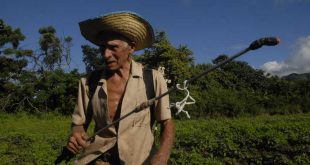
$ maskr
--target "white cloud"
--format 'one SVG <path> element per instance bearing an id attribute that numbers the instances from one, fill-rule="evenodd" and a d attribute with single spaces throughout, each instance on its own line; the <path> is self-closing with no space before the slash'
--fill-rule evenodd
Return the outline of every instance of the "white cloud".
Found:
<path id="1" fill-rule="evenodd" d="M 308 37 L 303 37 L 298 39 L 296 43 L 293 51 L 291 55 L 284 61 L 276 62 L 278 61 L 271 61 L 266 63 L 262 65 L 262 70 L 273 75 L 283 76 L 286 75 L 293 73 L 306 73 L 310 72 L 310 36 L 306 36 Z"/>

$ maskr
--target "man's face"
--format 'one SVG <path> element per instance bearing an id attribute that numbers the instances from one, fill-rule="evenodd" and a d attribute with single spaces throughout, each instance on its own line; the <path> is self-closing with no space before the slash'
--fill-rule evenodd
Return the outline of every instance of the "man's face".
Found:
<path id="1" fill-rule="evenodd" d="M 106 68 L 112 71 L 118 70 L 119 69 L 123 67 L 127 64 L 130 64 L 130 56 L 134 51 L 134 47 L 133 45 L 128 43 L 130 41 L 125 41 L 127 40 L 120 38 L 122 37 L 117 37 L 113 36 L 115 37 L 110 37 L 104 40 L 102 41 L 104 41 L 100 48 L 101 50 L 102 55 L 106 63 Z"/>

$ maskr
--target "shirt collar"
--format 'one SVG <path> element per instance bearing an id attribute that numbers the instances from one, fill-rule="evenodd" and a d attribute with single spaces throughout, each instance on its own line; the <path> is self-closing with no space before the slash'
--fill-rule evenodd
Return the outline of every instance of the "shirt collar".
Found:
<path id="1" fill-rule="evenodd" d="M 142 64 L 139 63 L 134 61 L 135 60 L 131 60 L 131 76 L 134 78 L 143 78 L 143 74 L 142 69 L 143 68 Z M 106 78 L 106 73 L 105 70 L 100 80 L 99 81 L 99 82 L 103 83 L 107 80 L 105 80 Z"/>
<path id="2" fill-rule="evenodd" d="M 131 62 L 131 73 L 132 77 L 136 78 L 137 77 L 141 78 L 143 77 L 142 68 L 143 68 L 142 64 L 138 63 L 133 60 Z"/>

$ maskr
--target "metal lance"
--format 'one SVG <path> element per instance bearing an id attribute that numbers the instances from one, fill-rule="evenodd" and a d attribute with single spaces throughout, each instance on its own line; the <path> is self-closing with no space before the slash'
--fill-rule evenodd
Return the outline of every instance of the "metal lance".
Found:
<path id="1" fill-rule="evenodd" d="M 280 39 L 276 37 L 265 37 L 267 38 L 263 38 L 253 41 L 250 45 L 250 46 L 243 50 L 231 56 L 225 60 L 215 65 L 203 72 L 187 80 L 185 86 L 187 86 L 191 83 L 203 76 L 207 75 L 210 72 L 222 66 L 227 63 L 244 54 L 252 50 L 255 50 L 260 48 L 265 45 L 268 46 L 274 46 L 280 43 Z M 169 89 L 169 90 L 162 94 L 153 98 L 142 103 L 136 107 L 130 112 L 114 121 L 96 132 L 85 141 L 93 141 L 96 135 L 100 134 L 101 132 L 117 123 L 131 115 L 151 106 L 154 102 L 169 94 L 178 88 L 174 87 L 173 87 Z M 69 151 L 66 147 L 63 147 L 63 149 L 61 155 L 59 155 L 55 161 L 55 164 L 58 164 L 65 160 L 67 162 L 75 156 L 74 154 Z"/>

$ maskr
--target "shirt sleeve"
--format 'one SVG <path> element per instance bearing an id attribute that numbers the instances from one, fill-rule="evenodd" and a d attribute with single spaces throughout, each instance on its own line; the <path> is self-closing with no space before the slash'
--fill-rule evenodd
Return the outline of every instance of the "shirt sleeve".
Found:
<path id="1" fill-rule="evenodd" d="M 81 78 L 79 82 L 78 92 L 77 101 L 75 106 L 74 111 L 72 115 L 72 124 L 75 125 L 84 125 L 86 120 L 86 113 L 88 105 L 89 100 L 88 91 L 88 86 L 86 86 L 86 78 Z"/>
<path id="2" fill-rule="evenodd" d="M 169 95 L 166 95 L 159 100 L 155 102 L 155 117 L 157 121 L 161 121 L 163 120 L 170 119 L 171 117 L 170 104 L 169 99 Z M 168 91 L 167 86 L 167 85 L 162 73 L 159 72 L 155 70 L 153 70 L 153 76 L 155 91 L 156 96 L 158 96 Z"/>

